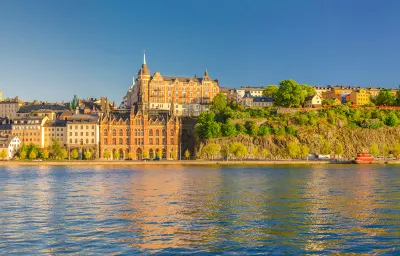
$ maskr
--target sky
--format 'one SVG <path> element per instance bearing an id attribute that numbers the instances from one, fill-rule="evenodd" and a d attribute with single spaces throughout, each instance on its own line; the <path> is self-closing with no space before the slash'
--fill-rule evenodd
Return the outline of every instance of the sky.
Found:
<path id="1" fill-rule="evenodd" d="M 70 101 L 75 93 L 81 98 L 105 96 L 119 104 L 141 66 L 145 49 L 148 68 L 152 74 L 157 71 L 166 76 L 202 76 L 206 68 L 211 78 L 220 80 L 220 87 L 260 86 L 278 84 L 280 80 L 293 79 L 300 83 L 315 85 L 351 85 L 381 87 L 397 87 L 400 83 L 400 32 L 400 1 L 394 0 L 377 1 L 365 0 L 253 0 L 249 1 L 225 0 L 144 1 L 102 0 L 0 0 L 0 88 L 3 92 L 3 98 L 16 96 L 25 101 L 37 100 L 55 102 Z"/>

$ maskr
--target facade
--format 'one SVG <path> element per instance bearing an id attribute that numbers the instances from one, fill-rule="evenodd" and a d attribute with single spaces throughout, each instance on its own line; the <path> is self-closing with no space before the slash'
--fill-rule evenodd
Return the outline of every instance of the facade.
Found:
<path id="1" fill-rule="evenodd" d="M 192 114 L 196 115 L 205 110 L 215 95 L 219 93 L 219 87 L 218 80 L 212 80 L 207 71 L 205 71 L 204 76 L 200 78 L 195 75 L 194 77 L 186 77 L 162 76 L 160 72 L 156 72 L 152 75 L 151 75 L 144 58 L 144 63 L 138 73 L 134 84 L 129 88 L 124 100 L 124 104 L 125 108 L 129 109 L 139 102 L 139 98 L 140 88 L 143 88 L 143 95 L 146 99 L 146 101 L 150 104 L 147 106 L 149 110 L 164 110 L 168 111 L 171 109 L 171 105 L 174 104 L 175 111 L 174 115 L 188 115 Z"/>
<path id="2" fill-rule="evenodd" d="M 272 98 L 268 97 L 255 97 L 251 96 L 250 92 L 249 92 L 245 94 L 245 95 L 242 99 L 241 103 L 243 107 L 248 108 L 246 107 L 255 108 L 271 107 L 274 105 L 273 100 Z"/>
<path id="3" fill-rule="evenodd" d="M 220 87 L 220 93 L 223 93 L 225 96 L 228 104 L 229 103 L 231 102 L 234 101 L 234 92 L 235 90 L 231 88 L 224 87 Z"/>
<path id="4" fill-rule="evenodd" d="M 322 99 L 324 100 L 333 99 L 337 99 L 344 103 L 346 100 L 346 96 L 350 94 L 353 91 L 359 89 L 359 87 L 347 86 L 329 86 L 330 89 L 324 92 L 322 92 Z"/>
<path id="5" fill-rule="evenodd" d="M 262 87 L 250 86 L 245 87 L 243 86 L 239 88 L 234 90 L 234 95 L 233 97 L 235 102 L 240 103 L 245 95 L 249 95 L 253 97 L 262 97 L 263 95 L 263 90 L 266 88 Z"/>
<path id="6" fill-rule="evenodd" d="M 53 140 L 58 140 L 60 145 L 62 146 L 66 146 L 67 144 L 67 128 L 66 123 L 68 123 L 64 120 L 48 120 L 44 125 L 44 147 L 48 147 L 52 146 L 53 142 Z"/>
<path id="7" fill-rule="evenodd" d="M 322 97 L 322 94 L 325 92 L 329 91 L 332 88 L 329 86 L 313 86 L 315 93 L 315 95 L 320 95 L 318 96 Z"/>
<path id="8" fill-rule="evenodd" d="M 312 108 L 321 107 L 322 101 L 321 97 L 317 94 L 313 96 L 309 96 L 305 99 L 304 106 L 306 108 Z"/>
<path id="9" fill-rule="evenodd" d="M 43 148 L 45 144 L 44 141 L 44 125 L 48 119 L 48 117 L 34 117 L 30 116 L 28 117 L 18 117 L 13 120 L 12 127 L 12 135 L 18 136 L 22 144 L 35 144 L 39 146 L 37 147 Z"/>
<path id="10" fill-rule="evenodd" d="M 358 89 L 360 90 L 355 90 L 351 92 L 347 97 L 346 95 L 347 102 L 349 102 L 355 105 L 360 106 L 365 105 L 371 103 L 371 96 L 367 91 L 366 89 Z"/>
<path id="11" fill-rule="evenodd" d="M 14 135 L 6 135 L 4 136 L 0 136 L 0 152 L 2 152 L 4 150 L 6 153 L 7 154 L 5 159 L 7 159 L 8 160 L 13 158 L 21 145 L 21 143 L 18 137 Z"/>
<path id="12" fill-rule="evenodd" d="M 99 117 L 90 115 L 85 115 L 73 115 L 66 123 L 66 144 L 71 147 L 88 146 L 97 147 L 99 143 Z"/>
<path id="13" fill-rule="evenodd" d="M 17 112 L 18 112 L 20 108 L 23 104 L 18 98 L 19 97 L 16 97 L 12 99 L 7 99 L 0 101 L 0 117 L 7 117 L 11 119 L 13 119 L 17 116 Z"/>

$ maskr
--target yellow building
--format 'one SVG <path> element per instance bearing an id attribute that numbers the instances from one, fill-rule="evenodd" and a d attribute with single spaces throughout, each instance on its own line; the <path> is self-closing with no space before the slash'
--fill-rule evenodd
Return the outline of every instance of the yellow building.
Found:
<path id="1" fill-rule="evenodd" d="M 362 106 L 371 103 L 371 94 L 368 93 L 366 89 L 358 89 L 360 90 L 355 90 L 350 93 L 346 98 L 347 101 L 355 105 L 360 106 Z"/>
<path id="2" fill-rule="evenodd" d="M 68 121 L 62 120 L 48 120 L 44 125 L 44 136 L 45 134 L 44 141 L 44 147 L 48 147 L 52 146 L 53 142 L 54 139 L 59 141 L 59 144 L 64 147 L 67 143 L 67 131 L 66 122 Z"/>
<path id="3" fill-rule="evenodd" d="M 35 144 L 39 146 L 37 147 L 43 148 L 45 143 L 44 142 L 45 135 L 44 129 L 44 125 L 48 119 L 48 116 L 40 117 L 35 117 L 29 116 L 31 117 L 18 117 L 13 120 L 12 129 L 12 134 L 17 136 L 20 138 L 21 144 Z"/>
<path id="4" fill-rule="evenodd" d="M 349 94 L 353 91 L 357 89 L 359 89 L 358 88 L 350 86 L 330 86 L 330 90 L 328 90 L 324 92 L 322 92 L 322 96 L 321 94 L 323 100 L 333 99 L 337 99 L 341 101 L 342 101 L 342 98 Z"/>

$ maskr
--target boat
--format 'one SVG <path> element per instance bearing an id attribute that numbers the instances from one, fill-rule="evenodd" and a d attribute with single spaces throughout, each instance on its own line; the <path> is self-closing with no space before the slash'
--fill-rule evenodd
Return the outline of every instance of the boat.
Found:
<path id="1" fill-rule="evenodd" d="M 371 154 L 363 152 L 362 153 L 358 153 L 357 156 L 354 160 L 355 163 L 360 164 L 369 164 L 373 162 L 374 161 L 374 157 Z"/>

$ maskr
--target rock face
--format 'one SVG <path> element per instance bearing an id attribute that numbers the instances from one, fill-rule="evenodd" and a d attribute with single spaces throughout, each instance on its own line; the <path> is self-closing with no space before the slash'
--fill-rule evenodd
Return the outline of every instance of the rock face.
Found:
<path id="1" fill-rule="evenodd" d="M 378 129 L 357 128 L 337 127 L 326 125 L 319 125 L 314 127 L 298 127 L 295 136 L 286 135 L 284 136 L 271 135 L 267 136 L 259 136 L 251 137 L 247 135 L 240 135 L 233 137 L 224 137 L 201 142 L 197 142 L 196 150 L 201 152 L 201 147 L 206 143 L 215 143 L 221 146 L 228 146 L 235 142 L 240 142 L 248 148 L 248 152 L 253 152 L 252 149 L 258 146 L 258 153 L 265 149 L 269 150 L 269 159 L 285 159 L 290 158 L 288 153 L 287 146 L 289 142 L 294 142 L 300 145 L 305 145 L 310 148 L 310 153 L 320 154 L 327 148 L 333 155 L 338 144 L 341 144 L 344 151 L 342 158 L 352 158 L 358 153 L 363 151 L 368 152 L 373 143 L 377 144 L 382 155 L 385 148 L 391 149 L 393 144 L 400 142 L 400 128 L 382 127 Z"/>

